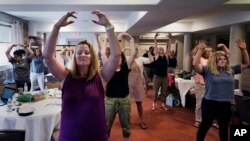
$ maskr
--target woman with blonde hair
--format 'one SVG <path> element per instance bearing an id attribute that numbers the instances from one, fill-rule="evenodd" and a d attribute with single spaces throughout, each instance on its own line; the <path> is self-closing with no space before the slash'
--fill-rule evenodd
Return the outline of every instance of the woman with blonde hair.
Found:
<path id="1" fill-rule="evenodd" d="M 120 48 L 116 37 L 114 33 L 114 27 L 103 13 L 96 10 L 91 13 L 98 16 L 98 21 L 93 20 L 94 23 L 104 26 L 106 30 L 110 44 L 111 54 L 108 60 L 99 71 L 98 68 L 98 61 L 92 45 L 86 41 L 80 42 L 75 48 L 75 49 L 72 61 L 72 68 L 68 69 L 56 59 L 54 55 L 56 43 L 60 28 L 73 23 L 73 21 L 68 21 L 68 18 L 76 18 L 75 12 L 69 12 L 60 19 L 54 26 L 50 37 L 44 49 L 43 55 L 51 73 L 61 82 L 62 90 L 62 103 L 61 120 L 59 138 L 60 141 L 107 141 L 108 139 L 107 125 L 105 117 L 105 112 L 104 99 L 105 95 L 104 90 L 105 85 L 111 78 L 113 76 L 118 65 L 121 54 Z"/>
<path id="2" fill-rule="evenodd" d="M 204 42 L 200 42 L 198 45 L 198 51 L 195 55 L 193 62 L 194 67 L 197 73 L 200 73 L 203 77 L 205 81 L 205 94 L 201 104 L 202 112 L 202 120 L 199 127 L 197 134 L 197 141 L 203 141 L 205 137 L 207 132 L 211 126 L 215 118 L 217 119 L 219 126 L 219 135 L 221 141 L 228 141 L 228 128 L 231 116 L 231 102 L 234 97 L 234 75 L 242 72 L 242 70 L 246 69 L 249 64 L 249 58 L 248 53 L 246 49 L 246 44 L 244 40 L 236 40 L 236 43 L 242 54 L 242 64 L 231 67 L 230 66 L 228 54 L 223 51 L 217 51 L 209 58 L 207 66 L 202 66 L 200 63 L 200 59 L 203 53 L 206 46 Z"/>
<path id="3" fill-rule="evenodd" d="M 201 108 L 201 103 L 203 96 L 204 98 L 205 88 L 205 82 L 203 76 L 198 73 L 196 73 L 195 76 L 195 96 L 196 100 L 195 113 L 195 121 L 194 126 L 198 128 L 202 119 Z M 204 50 L 202 55 L 200 59 L 200 64 L 203 66 L 207 66 L 208 59 L 212 56 L 213 51 L 212 48 L 207 46 Z M 228 48 L 223 44 L 218 44 L 217 47 L 218 51 L 219 50 L 225 51 L 225 53 L 230 54 L 230 52 Z M 192 51 L 192 56 L 193 58 L 198 50 L 198 46 L 196 46 Z M 214 121 L 213 126 L 213 127 L 217 128 L 219 127 L 216 121 Z M 200 43 L 202 42 L 206 42 L 204 41 L 200 41 Z"/>

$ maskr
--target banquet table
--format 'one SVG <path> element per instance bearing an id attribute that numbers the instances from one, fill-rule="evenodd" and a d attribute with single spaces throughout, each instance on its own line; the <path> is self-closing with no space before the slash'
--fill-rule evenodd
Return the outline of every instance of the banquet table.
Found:
<path id="1" fill-rule="evenodd" d="M 35 112 L 31 115 L 27 116 L 20 116 L 15 110 L 11 112 L 7 112 L 7 106 L 1 106 L 0 109 L 0 130 L 11 129 L 25 130 L 25 141 L 50 141 L 54 129 L 59 128 L 59 125 L 61 117 L 60 115 L 61 111 L 61 99 L 59 98 L 49 98 L 51 99 L 47 99 L 35 102 L 30 102 L 22 104 L 21 107 L 26 106 L 33 107 Z"/>
<path id="2" fill-rule="evenodd" d="M 188 91 L 193 87 L 195 87 L 195 81 L 193 80 L 187 80 L 180 78 L 175 78 L 175 83 L 177 88 L 178 88 L 180 95 L 181 99 L 181 103 L 183 107 L 185 107 L 185 103 L 186 101 L 185 97 Z"/>

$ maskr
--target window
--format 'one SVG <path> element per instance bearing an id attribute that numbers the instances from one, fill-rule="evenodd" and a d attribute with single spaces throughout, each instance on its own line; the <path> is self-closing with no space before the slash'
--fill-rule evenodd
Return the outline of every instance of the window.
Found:
<path id="1" fill-rule="evenodd" d="M 8 61 L 7 56 L 6 58 L 5 52 L 7 49 L 11 44 L 12 26 L 7 24 L 1 23 L 0 21 L 0 50 L 1 48 L 0 55 L 0 67 L 2 66 L 11 65 Z"/>
<path id="2" fill-rule="evenodd" d="M 11 26 L 9 25 L 1 24 L 0 22 L 0 43 L 10 43 L 11 41 Z"/>

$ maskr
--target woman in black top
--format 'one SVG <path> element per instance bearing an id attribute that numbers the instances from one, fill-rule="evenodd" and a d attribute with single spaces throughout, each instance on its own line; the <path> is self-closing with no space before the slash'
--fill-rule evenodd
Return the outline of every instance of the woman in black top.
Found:
<path id="1" fill-rule="evenodd" d="M 106 112 L 106 118 L 108 126 L 108 132 L 110 137 L 110 133 L 112 125 L 116 115 L 116 113 L 118 113 L 120 121 L 120 122 L 123 132 L 124 141 L 129 141 L 130 139 L 130 121 L 131 105 L 129 97 L 128 98 L 129 93 L 128 76 L 135 58 L 136 57 L 136 53 L 135 48 L 132 48 L 131 53 L 131 57 L 126 60 L 125 56 L 122 52 L 121 57 L 120 64 L 111 80 L 107 83 L 106 92 L 105 106 Z M 128 39 L 132 42 L 134 42 L 132 36 L 126 33 L 122 33 L 123 37 Z"/>
<path id="2" fill-rule="evenodd" d="M 155 111 L 156 109 L 155 103 L 157 99 L 158 95 L 158 92 L 161 87 L 161 96 L 163 97 L 162 101 L 161 108 L 165 110 L 168 110 L 165 105 L 165 101 L 167 86 L 167 74 L 168 62 L 167 57 L 168 59 L 168 53 L 170 48 L 171 42 L 171 34 L 169 34 L 169 40 L 166 45 L 166 53 L 164 53 L 164 49 L 162 47 L 158 48 L 157 47 L 157 36 L 161 35 L 157 32 L 155 35 L 154 41 L 155 43 L 155 47 L 154 51 L 155 55 L 155 61 L 153 62 L 154 72 L 153 84 L 154 94 L 152 106 L 152 110 Z"/>

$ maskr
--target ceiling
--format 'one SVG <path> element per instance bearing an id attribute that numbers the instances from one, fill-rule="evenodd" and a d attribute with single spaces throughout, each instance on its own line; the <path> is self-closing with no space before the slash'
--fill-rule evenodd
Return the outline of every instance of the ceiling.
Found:
<path id="1" fill-rule="evenodd" d="M 91 23 L 91 19 L 96 19 L 95 15 L 90 14 L 91 10 L 98 9 L 106 13 L 109 18 L 116 28 L 116 31 L 121 32 L 128 32 L 133 35 L 141 35 L 146 33 L 159 31 L 164 32 L 193 32 L 210 31 L 219 31 L 215 29 L 222 27 L 225 29 L 231 24 L 238 23 L 242 23 L 250 21 L 248 10 L 250 9 L 250 0 L 208 0 L 204 1 L 200 0 L 115 0 L 107 0 L 103 1 L 99 0 L 44 0 L 40 1 L 28 0 L 7 0 L 0 0 L 0 9 L 1 11 L 27 20 L 32 23 L 54 23 L 69 10 L 78 12 L 77 13 L 76 25 L 70 25 L 77 27 L 71 29 L 76 29 L 82 32 L 104 32 L 103 28 L 99 28 L 95 25 Z M 229 14 L 236 17 L 237 19 L 226 17 L 224 21 L 219 21 L 223 16 L 227 16 Z M 238 12 L 244 12 L 245 15 L 240 17 L 236 15 L 243 15 L 243 14 Z M 82 26 L 87 28 L 78 28 Z M 214 22 L 215 20 L 221 22 Z"/>

